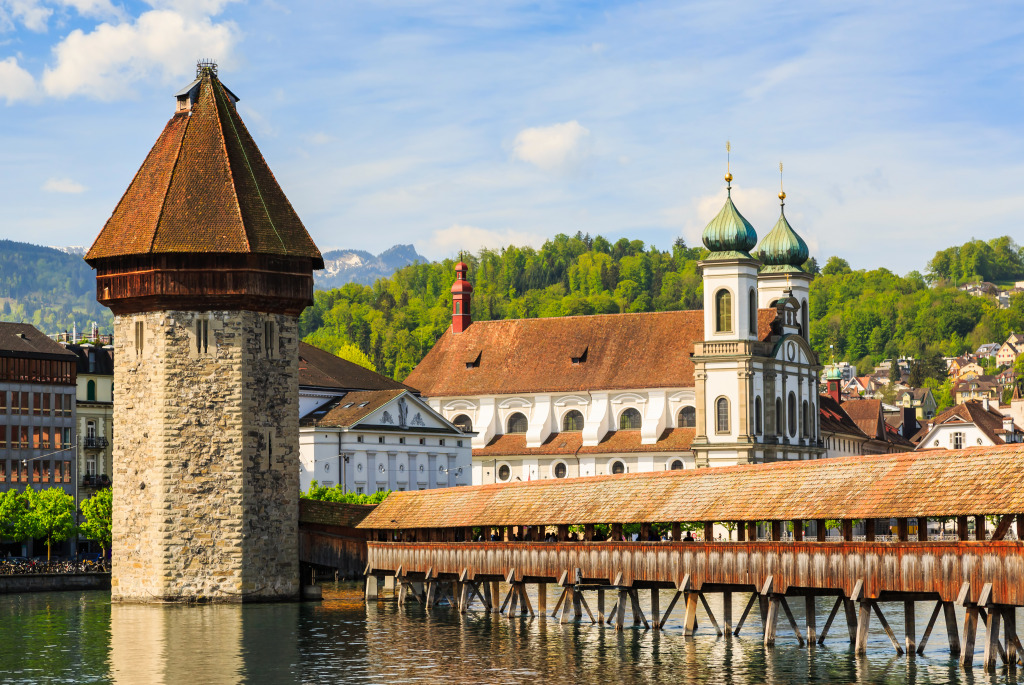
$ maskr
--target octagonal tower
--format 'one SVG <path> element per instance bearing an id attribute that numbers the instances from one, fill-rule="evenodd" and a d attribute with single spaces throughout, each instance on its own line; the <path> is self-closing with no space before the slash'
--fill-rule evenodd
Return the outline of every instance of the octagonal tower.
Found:
<path id="1" fill-rule="evenodd" d="M 298 316 L 313 300 L 312 270 L 323 267 L 322 257 L 267 165 L 236 111 L 237 97 L 219 81 L 215 63 L 199 63 L 196 79 L 178 93 L 176 110 L 85 258 L 97 271 L 97 299 L 113 311 L 115 356 L 113 600 L 118 601 L 261 601 L 295 599 L 299 594 L 298 548 Z"/>

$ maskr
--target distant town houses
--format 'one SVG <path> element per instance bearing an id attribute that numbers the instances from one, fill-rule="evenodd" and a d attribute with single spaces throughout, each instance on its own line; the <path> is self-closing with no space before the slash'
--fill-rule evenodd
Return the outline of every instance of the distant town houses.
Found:
<path id="1" fill-rule="evenodd" d="M 1024 293 L 1024 281 L 1018 281 L 1010 288 L 1000 288 L 997 284 L 985 281 L 981 282 L 967 283 L 959 286 L 959 290 L 971 295 L 979 297 L 989 297 L 994 299 L 999 307 L 1004 309 L 1008 308 L 1012 297 L 1017 294 Z"/>

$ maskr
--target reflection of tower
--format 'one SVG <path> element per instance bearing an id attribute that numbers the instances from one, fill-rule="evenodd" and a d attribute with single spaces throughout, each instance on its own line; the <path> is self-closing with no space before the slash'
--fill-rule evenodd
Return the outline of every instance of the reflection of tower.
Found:
<path id="1" fill-rule="evenodd" d="M 115 356 L 114 481 L 113 599 L 136 601 L 209 599 L 227 601 L 295 598 L 298 594 L 298 314 L 312 302 L 312 269 L 324 267 L 322 259 L 234 108 L 237 98 L 217 78 L 216 64 L 203 63 L 195 81 L 177 94 L 177 109 L 85 259 L 97 270 L 97 299 L 113 311 Z"/>

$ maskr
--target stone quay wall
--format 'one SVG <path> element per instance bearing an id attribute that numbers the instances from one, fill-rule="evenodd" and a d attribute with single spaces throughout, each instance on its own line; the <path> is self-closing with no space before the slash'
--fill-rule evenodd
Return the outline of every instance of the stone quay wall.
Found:
<path id="1" fill-rule="evenodd" d="M 299 596 L 298 545 L 298 325 L 295 317 L 244 311 L 163 311 L 115 317 L 114 497 L 112 591 L 113 601 L 261 601 L 295 599 Z"/>

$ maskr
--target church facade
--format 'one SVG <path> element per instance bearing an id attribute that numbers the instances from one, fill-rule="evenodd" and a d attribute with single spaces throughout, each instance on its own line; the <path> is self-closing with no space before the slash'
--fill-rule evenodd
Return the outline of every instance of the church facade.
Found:
<path id="1" fill-rule="evenodd" d="M 436 411 L 473 436 L 473 484 L 587 476 L 820 458 L 826 454 L 819 431 L 818 359 L 808 344 L 808 301 L 811 276 L 801 268 L 808 256 L 807 246 L 790 225 L 783 210 L 775 226 L 758 245 L 756 232 L 731 200 L 731 175 L 727 175 L 728 195 L 725 205 L 704 231 L 702 239 L 710 253 L 700 264 L 704 286 L 704 310 L 472 322 L 472 285 L 467 278 L 468 266 L 459 262 L 453 287 L 453 324 L 404 383 L 418 389 Z"/>

